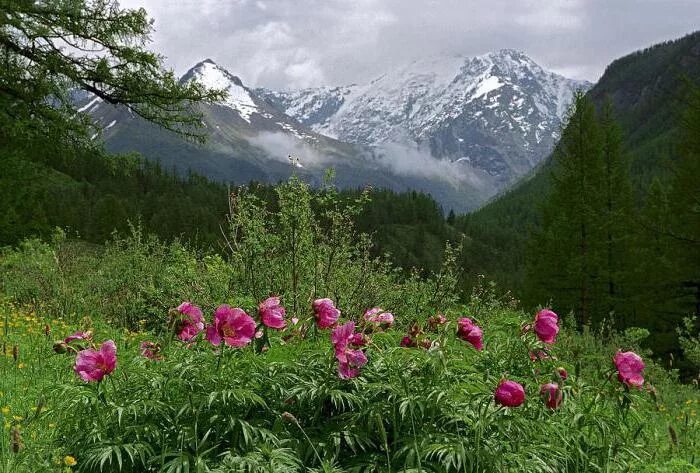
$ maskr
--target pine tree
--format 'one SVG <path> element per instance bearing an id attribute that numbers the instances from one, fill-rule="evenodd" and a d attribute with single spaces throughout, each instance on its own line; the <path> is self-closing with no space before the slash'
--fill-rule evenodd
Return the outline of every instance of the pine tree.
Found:
<path id="1" fill-rule="evenodd" d="M 679 159 L 674 170 L 669 198 L 670 214 L 673 218 L 669 229 L 666 233 L 669 238 L 676 271 L 676 276 L 683 299 L 680 309 L 700 316 L 700 87 L 691 86 L 687 96 L 687 105 L 681 116 L 681 137 L 679 145 Z"/>
<path id="2" fill-rule="evenodd" d="M 575 95 L 560 142 L 554 154 L 555 165 L 552 176 L 552 191 L 542 210 L 541 230 L 534 236 L 530 249 L 529 266 L 530 280 L 534 287 L 535 293 L 545 301 L 552 297 L 558 307 L 573 309 L 579 324 L 585 325 L 592 323 L 592 314 L 600 314 L 600 281 L 602 269 L 603 235 L 600 218 L 604 204 L 605 193 L 601 191 L 604 182 L 601 131 L 597 121 L 594 106 L 584 94 L 580 92 Z"/>
<path id="3" fill-rule="evenodd" d="M 640 216 L 634 242 L 636 262 L 631 284 L 633 295 L 627 298 L 629 303 L 634 307 L 634 320 L 636 325 L 644 326 L 656 334 L 655 346 L 664 351 L 667 347 L 659 339 L 663 337 L 662 333 L 675 330 L 674 324 L 665 322 L 672 311 L 675 304 L 673 295 L 676 285 L 672 276 L 673 266 L 669 253 L 668 231 L 671 220 L 668 183 L 662 181 L 659 177 L 655 177 L 650 184 Z"/>
<path id="4" fill-rule="evenodd" d="M 446 220 L 446 223 L 449 225 L 453 226 L 455 225 L 456 217 L 455 213 L 453 209 L 450 209 L 450 211 Z"/>
<path id="5" fill-rule="evenodd" d="M 615 119 L 611 101 L 607 99 L 600 114 L 603 174 L 603 195 L 602 220 L 605 242 L 604 269 L 606 309 L 608 313 L 615 314 L 617 318 L 626 317 L 628 309 L 625 299 L 631 295 L 625 292 L 625 286 L 631 279 L 630 254 L 633 226 L 631 220 L 634 210 L 628 156 L 622 151 L 622 133 Z M 623 327 L 625 321 L 621 320 Z"/>
<path id="6" fill-rule="evenodd" d="M 108 103 L 123 106 L 143 118 L 193 138 L 201 138 L 201 118 L 193 108 L 195 102 L 221 99 L 223 92 L 207 90 L 196 82 L 181 83 L 172 72 L 162 69 L 162 57 L 144 48 L 152 29 L 152 23 L 143 9 L 122 9 L 116 0 L 91 1 L 87 0 L 3 0 L 0 4 L 0 132 L 0 143 L 33 142 L 38 137 L 50 138 L 69 150 L 76 145 L 91 147 L 88 117 L 75 111 L 73 97 L 75 89 L 81 89 Z"/>

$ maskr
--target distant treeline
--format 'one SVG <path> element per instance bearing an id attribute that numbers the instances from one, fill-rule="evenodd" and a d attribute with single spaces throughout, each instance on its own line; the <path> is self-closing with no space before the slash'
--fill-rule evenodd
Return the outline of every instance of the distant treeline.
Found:
<path id="1" fill-rule="evenodd" d="M 179 239 L 203 251 L 221 251 L 224 246 L 221 227 L 227 223 L 229 192 L 236 192 L 236 187 L 212 181 L 194 174 L 180 175 L 159 165 L 133 156 L 112 156 L 97 152 L 65 152 L 59 159 L 47 151 L 52 147 L 48 145 L 13 150 L 8 144 L 0 149 L 0 186 L 7 190 L 0 201 L 0 245 L 14 245 L 28 236 L 49 237 L 57 227 L 65 228 L 70 236 L 99 244 L 110 238 L 113 232 L 124 234 L 129 231 L 129 224 L 138 224 L 146 231 L 166 240 Z M 369 200 L 356 218 L 358 229 L 373 235 L 375 255 L 390 253 L 394 262 L 405 268 L 437 269 L 441 263 L 445 241 L 456 236 L 446 223 L 441 208 L 430 196 L 416 192 L 400 193 L 379 189 L 371 191 Z M 273 207 L 277 204 L 274 186 L 252 182 L 246 186 Z M 340 195 L 348 199 L 358 198 L 362 190 L 344 190 Z"/>

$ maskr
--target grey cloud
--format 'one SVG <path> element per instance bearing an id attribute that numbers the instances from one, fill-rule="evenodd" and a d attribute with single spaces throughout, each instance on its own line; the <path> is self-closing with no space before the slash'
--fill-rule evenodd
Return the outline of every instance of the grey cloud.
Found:
<path id="1" fill-rule="evenodd" d="M 387 70 L 418 57 L 440 54 L 476 55 L 503 48 L 521 49 L 543 66 L 575 78 L 596 80 L 613 59 L 657 42 L 681 36 L 700 27 L 700 0 L 328 0 L 122 0 L 122 6 L 143 7 L 155 18 L 154 48 L 167 57 L 167 64 L 181 73 L 203 58 L 210 57 L 241 77 L 247 85 L 286 88 L 342 84 L 367 81 Z"/>
<path id="2" fill-rule="evenodd" d="M 457 190 L 465 184 L 472 188 L 484 191 L 493 186 L 492 179 L 482 171 L 472 168 L 465 164 L 452 163 L 448 160 L 437 159 L 432 156 L 429 150 L 396 143 L 388 143 L 366 150 L 364 156 L 367 161 L 396 175 L 424 178 L 441 181 Z M 288 134 L 276 132 L 263 132 L 249 139 L 252 144 L 264 150 L 270 158 L 288 165 L 288 154 L 296 158 L 303 168 L 311 170 L 325 169 L 333 166 L 336 162 L 333 158 L 301 140 L 297 140 Z"/>

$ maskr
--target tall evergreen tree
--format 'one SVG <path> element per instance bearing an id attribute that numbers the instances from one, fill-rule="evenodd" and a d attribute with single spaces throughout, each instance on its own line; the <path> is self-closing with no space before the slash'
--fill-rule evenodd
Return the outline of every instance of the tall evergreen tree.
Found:
<path id="1" fill-rule="evenodd" d="M 602 192 L 603 196 L 602 219 L 604 238 L 603 273 L 606 311 L 621 320 L 623 327 L 629 310 L 626 298 L 631 296 L 626 287 L 630 280 L 630 248 L 633 237 L 632 232 L 634 227 L 631 220 L 633 213 L 633 200 L 628 157 L 622 150 L 622 132 L 615 119 L 611 101 L 608 99 L 604 104 L 600 114 L 601 144 L 603 172 Z"/>
<path id="2" fill-rule="evenodd" d="M 601 304 L 600 297 L 604 232 L 601 223 L 602 210 L 605 204 L 603 153 L 601 132 L 593 105 L 585 95 L 579 92 L 575 96 L 560 142 L 554 154 L 555 166 L 553 171 L 551 192 L 542 209 L 541 230 L 534 236 L 530 250 L 529 278 L 535 293 L 544 300 L 552 298 L 558 307 L 573 309 L 579 324 L 588 324 L 592 322 L 592 314 L 600 314 Z"/>
<path id="3" fill-rule="evenodd" d="M 685 108 L 680 114 L 676 159 L 670 166 L 670 177 L 665 179 L 655 178 L 647 191 L 644 208 L 641 213 L 640 232 L 635 248 L 638 254 L 634 290 L 639 296 L 636 306 L 636 322 L 653 330 L 655 334 L 654 344 L 659 353 L 677 349 L 676 328 L 686 315 L 700 315 L 700 179 L 700 88 L 691 86 L 688 93 Z"/>
<path id="4" fill-rule="evenodd" d="M 679 159 L 675 166 L 669 199 L 670 211 L 673 220 L 667 233 L 670 241 L 672 253 L 675 262 L 676 276 L 682 299 L 681 310 L 700 315 L 700 87 L 693 86 L 689 89 L 686 108 L 681 116 L 681 137 L 679 145 Z"/>

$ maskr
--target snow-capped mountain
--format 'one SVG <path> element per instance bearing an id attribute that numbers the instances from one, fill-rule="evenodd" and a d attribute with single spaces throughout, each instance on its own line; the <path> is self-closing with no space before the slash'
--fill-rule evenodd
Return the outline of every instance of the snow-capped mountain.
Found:
<path id="1" fill-rule="evenodd" d="M 244 86 L 240 79 L 210 59 L 206 59 L 192 67 L 180 80 L 185 81 L 195 80 L 212 89 L 224 89 L 228 96 L 220 103 L 212 105 L 228 113 L 230 120 L 225 120 L 227 125 L 235 124 L 239 130 L 257 133 L 262 131 L 287 133 L 307 142 L 318 141 L 319 137 L 297 121 L 259 97 L 250 89 Z M 222 130 L 222 124 L 217 123 L 214 127 L 218 130 Z"/>
<path id="2" fill-rule="evenodd" d="M 545 71 L 524 56 L 511 50 L 475 58 L 438 58 L 417 62 L 362 86 L 330 87 L 283 93 L 249 88 L 236 76 L 207 58 L 183 74 L 182 81 L 197 80 L 209 88 L 224 89 L 228 96 L 219 103 L 198 105 L 209 138 L 205 146 L 196 145 L 142 120 L 124 108 L 115 107 L 89 95 L 76 95 L 77 110 L 89 114 L 100 127 L 108 149 L 117 152 L 137 151 L 149 159 L 160 161 L 163 166 L 184 172 L 191 170 L 217 180 L 244 184 L 252 180 L 275 183 L 295 173 L 313 184 L 321 184 L 326 169 L 335 168 L 339 187 L 359 187 L 369 184 L 399 190 L 414 189 L 431 193 L 447 209 L 462 211 L 472 209 L 530 170 L 552 147 L 561 118 L 574 88 L 581 84 Z"/>
<path id="3" fill-rule="evenodd" d="M 319 134 L 285 113 L 242 83 L 240 79 L 212 61 L 206 60 L 197 64 L 181 77 L 182 81 L 196 80 L 211 88 L 224 89 L 228 96 L 219 103 L 198 105 L 209 138 L 203 146 L 185 140 L 141 119 L 123 107 L 115 107 L 89 94 L 75 93 L 76 107 L 80 112 L 87 113 L 102 130 L 92 138 L 104 140 L 108 150 L 115 152 L 138 152 L 148 159 L 158 161 L 165 168 L 184 172 L 193 171 L 213 179 L 242 184 L 252 181 L 275 183 L 294 174 L 315 185 L 320 185 L 328 168 L 336 169 L 337 186 L 355 188 L 369 186 L 399 190 L 418 190 L 430 193 L 448 209 L 464 210 L 474 208 L 492 188 L 479 172 L 453 173 L 431 169 L 431 173 L 422 172 L 414 163 L 426 158 L 421 155 L 414 155 L 402 160 L 403 166 L 394 166 L 397 150 L 372 148 L 364 145 L 347 143 Z"/>
<path id="4" fill-rule="evenodd" d="M 526 173 L 550 152 L 557 138 L 562 119 L 576 89 L 588 89 L 591 84 L 566 78 L 545 70 L 520 51 L 502 50 L 497 52 L 471 58 L 462 56 L 440 57 L 416 61 L 404 67 L 383 75 L 367 84 L 319 88 L 285 92 L 258 89 L 257 93 L 275 106 L 317 132 L 347 142 L 373 146 L 389 143 L 401 143 L 415 146 L 430 152 L 434 157 L 448 159 L 487 173 L 495 178 L 497 187 L 504 186 Z"/>

